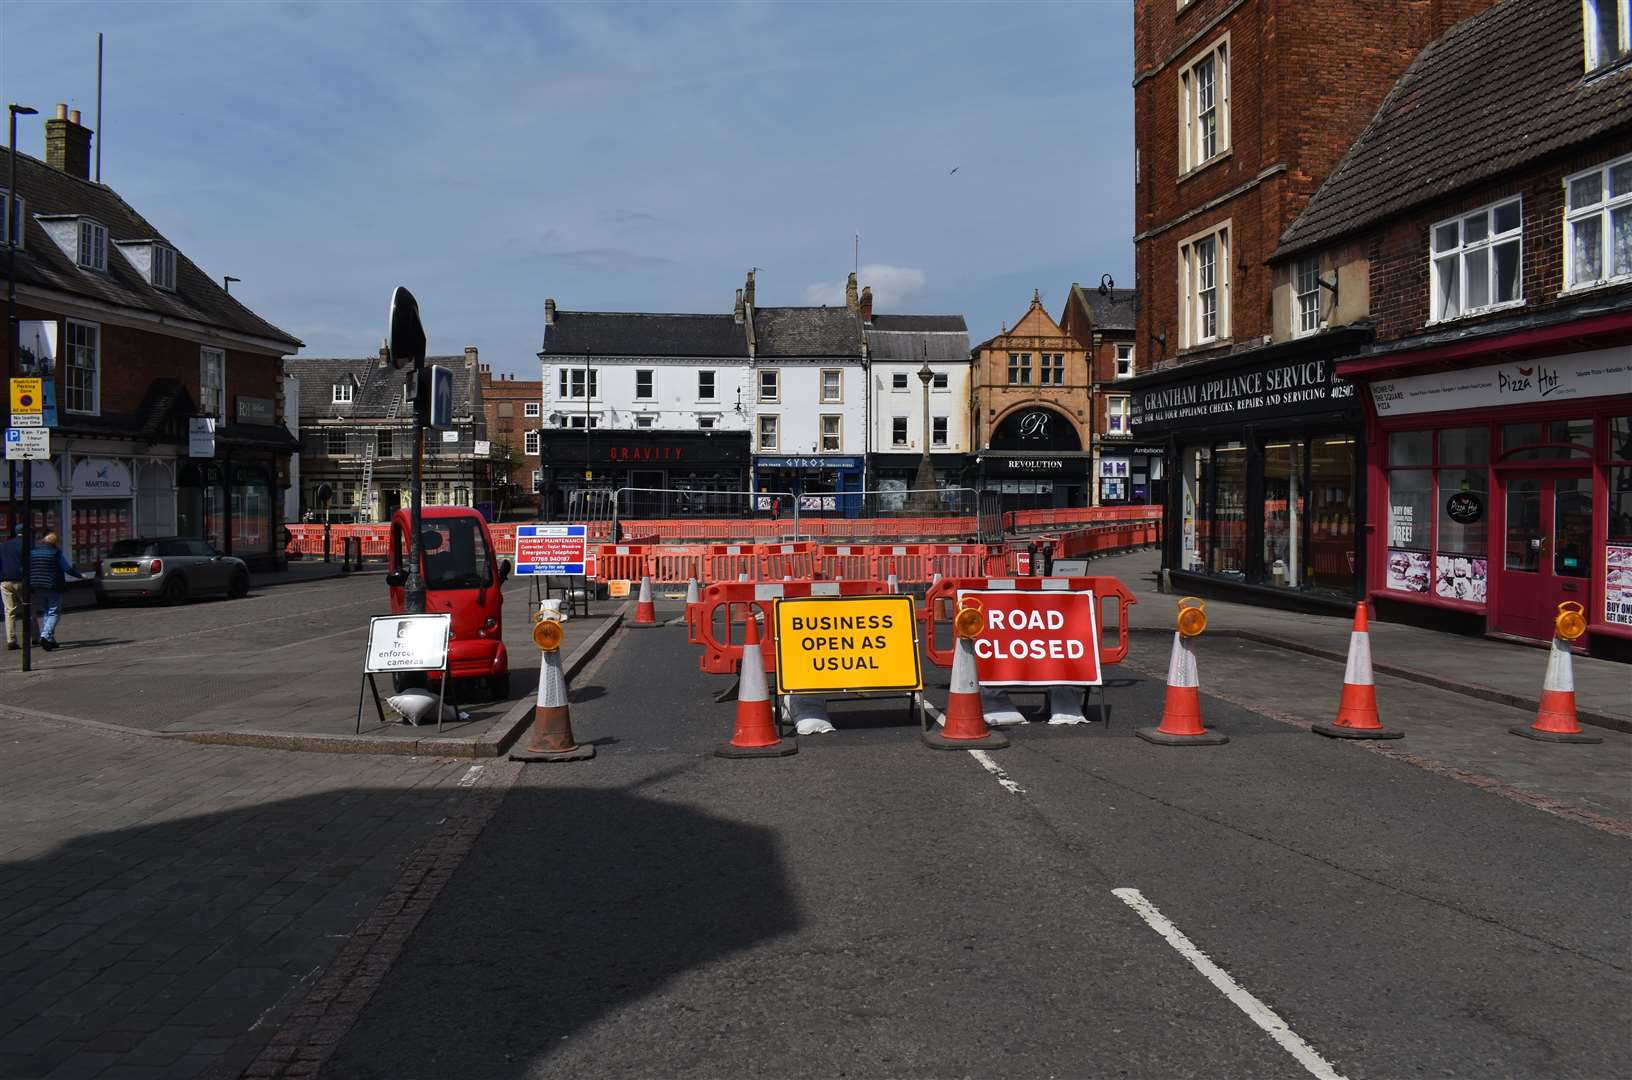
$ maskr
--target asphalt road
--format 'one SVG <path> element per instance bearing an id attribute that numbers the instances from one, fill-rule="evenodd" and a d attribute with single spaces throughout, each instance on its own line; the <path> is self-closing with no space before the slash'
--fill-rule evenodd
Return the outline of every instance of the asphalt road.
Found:
<path id="1" fill-rule="evenodd" d="M 835 708 L 839 734 L 806 738 L 793 758 L 729 762 L 710 753 L 730 732 L 733 706 L 713 701 L 722 682 L 700 676 L 682 630 L 624 631 L 574 687 L 576 736 L 600 749 L 591 763 L 527 767 L 324 1071 L 330 1077 L 774 1076 L 779 1077 L 1606 1077 L 1632 1075 L 1632 939 L 1629 841 L 1351 744 L 1331 741 L 1208 695 L 1204 715 L 1233 739 L 1220 748 L 1160 748 L 1131 736 L 1160 713 L 1161 680 L 1112 668 L 1109 724 L 1011 729 L 1012 747 L 980 757 L 925 749 L 897 704 Z"/>

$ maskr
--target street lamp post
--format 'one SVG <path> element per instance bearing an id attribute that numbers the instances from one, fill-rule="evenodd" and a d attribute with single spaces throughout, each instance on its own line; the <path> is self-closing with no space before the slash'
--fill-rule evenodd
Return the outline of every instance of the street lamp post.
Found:
<path id="1" fill-rule="evenodd" d="M 931 438 L 930 389 L 934 374 L 926 359 L 917 373 L 923 389 L 923 409 L 922 452 L 913 485 L 915 492 L 911 498 L 914 508 L 921 512 L 930 512 L 937 508 L 938 502 L 935 477 L 930 450 Z"/>
<path id="2" fill-rule="evenodd" d="M 17 377 L 20 327 L 16 313 L 15 258 L 22 218 L 18 211 L 16 173 L 16 148 L 17 116 L 35 115 L 38 110 L 11 102 L 8 106 L 9 130 L 9 174 L 6 206 L 7 276 L 7 323 L 8 379 Z M 22 671 L 30 671 L 33 634 L 32 606 L 27 563 L 32 547 L 32 460 L 25 458 L 23 468 L 23 524 L 21 556 L 24 561 L 24 576 L 21 584 L 22 652 Z M 8 517 L 11 524 L 16 524 L 16 469 L 9 464 L 10 476 Z"/>

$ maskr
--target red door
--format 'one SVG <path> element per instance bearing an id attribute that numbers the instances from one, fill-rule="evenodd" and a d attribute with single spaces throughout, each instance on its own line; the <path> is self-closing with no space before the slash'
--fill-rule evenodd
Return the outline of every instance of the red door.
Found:
<path id="1" fill-rule="evenodd" d="M 1559 603 L 1566 601 L 1579 602 L 1588 613 L 1593 610 L 1591 599 L 1591 563 L 1592 483 L 1588 472 L 1507 472 L 1502 475 L 1504 531 L 1493 625 L 1495 631 L 1538 640 L 1551 640 Z"/>

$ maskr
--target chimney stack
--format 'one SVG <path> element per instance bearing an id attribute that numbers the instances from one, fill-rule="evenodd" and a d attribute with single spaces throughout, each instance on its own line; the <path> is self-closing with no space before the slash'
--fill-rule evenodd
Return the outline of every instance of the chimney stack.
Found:
<path id="1" fill-rule="evenodd" d="M 478 363 L 478 348 L 474 346 L 465 346 L 464 353 L 465 368 L 472 369 L 476 367 Z"/>
<path id="2" fill-rule="evenodd" d="M 49 166 L 75 177 L 88 180 L 90 176 L 92 131 L 80 124 L 80 111 L 74 110 L 70 113 L 66 104 L 58 104 L 56 117 L 45 123 L 46 161 Z"/>
<path id="3" fill-rule="evenodd" d="M 738 325 L 742 325 L 745 319 L 744 289 L 738 288 L 736 294 L 734 308 L 734 323 Z"/>
<path id="4" fill-rule="evenodd" d="M 755 273 L 751 269 L 747 274 L 743 295 L 744 302 L 747 307 L 753 307 L 755 304 Z"/>
<path id="5" fill-rule="evenodd" d="M 378 361 L 379 367 L 383 369 L 390 366 L 390 352 L 388 342 L 383 339 L 379 350 Z"/>
<path id="6" fill-rule="evenodd" d="M 553 298 L 547 298 L 545 302 L 545 324 L 547 327 L 555 325 L 556 317 L 556 303 Z"/>
<path id="7" fill-rule="evenodd" d="M 873 318 L 873 295 L 871 287 L 867 286 L 862 289 L 859 304 L 861 319 L 867 323 L 871 323 Z"/>
<path id="8" fill-rule="evenodd" d="M 852 272 L 847 276 L 846 291 L 846 301 L 847 309 L 853 314 L 859 314 L 859 301 L 857 289 L 857 274 Z"/>

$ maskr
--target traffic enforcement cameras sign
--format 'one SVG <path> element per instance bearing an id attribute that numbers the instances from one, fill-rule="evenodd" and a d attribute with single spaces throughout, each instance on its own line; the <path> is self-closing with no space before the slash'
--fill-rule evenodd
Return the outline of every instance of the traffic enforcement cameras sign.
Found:
<path id="1" fill-rule="evenodd" d="M 982 685 L 1015 687 L 1067 685 L 1085 686 L 1102 685 L 1103 678 L 1098 649 L 1097 601 L 1093 591 L 969 591 L 958 592 L 959 605 L 972 596 L 985 615 L 986 629 L 973 641 L 978 679 Z"/>

